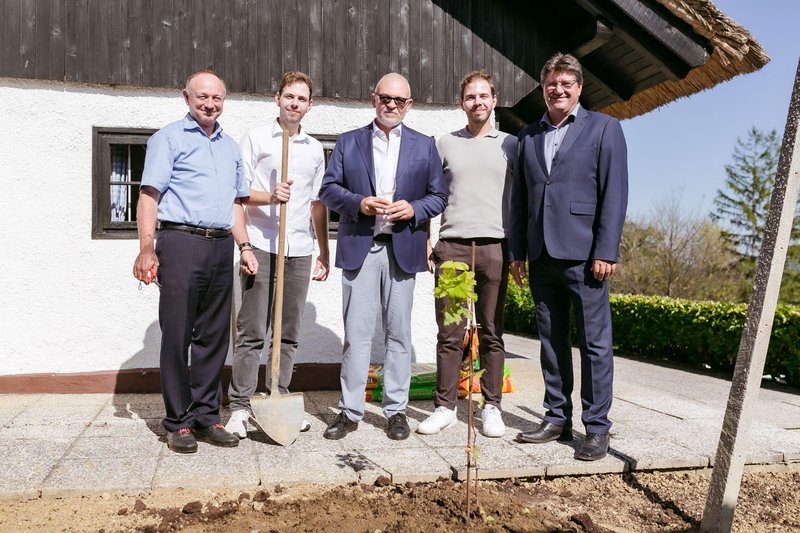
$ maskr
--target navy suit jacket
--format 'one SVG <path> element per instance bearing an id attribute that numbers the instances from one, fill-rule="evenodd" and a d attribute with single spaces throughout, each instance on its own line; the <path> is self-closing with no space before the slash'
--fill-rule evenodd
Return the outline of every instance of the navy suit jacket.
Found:
<path id="1" fill-rule="evenodd" d="M 363 197 L 376 195 L 372 140 L 372 122 L 368 126 L 347 132 L 339 136 L 324 176 L 319 195 L 321 201 L 330 209 L 340 214 L 335 265 L 346 270 L 360 269 L 372 245 L 376 217 L 364 215 L 359 209 Z M 394 257 L 401 269 L 408 273 L 421 272 L 427 269 L 427 253 L 426 244 L 429 220 L 442 212 L 447 204 L 441 161 L 433 139 L 403 125 L 396 177 L 395 200 L 407 200 L 414 209 L 414 217 L 407 221 L 396 221 L 392 228 L 392 237 Z"/>
<path id="2" fill-rule="evenodd" d="M 516 260 L 536 260 L 545 246 L 550 256 L 557 259 L 586 261 L 599 259 L 616 262 L 627 208 L 628 185 L 627 150 L 623 132 L 618 120 L 604 114 L 585 110 L 581 106 L 552 162 L 551 171 L 547 172 L 544 151 L 545 128 L 540 121 L 527 126 L 519 134 L 519 157 L 512 198 L 510 245 L 512 258 Z"/>

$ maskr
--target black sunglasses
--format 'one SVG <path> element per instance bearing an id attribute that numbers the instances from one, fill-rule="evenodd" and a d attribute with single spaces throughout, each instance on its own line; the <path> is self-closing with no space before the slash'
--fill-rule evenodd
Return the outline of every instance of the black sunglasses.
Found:
<path id="1" fill-rule="evenodd" d="M 393 97 L 388 95 L 382 94 L 376 94 L 381 104 L 386 105 L 393 101 L 397 107 L 401 109 L 405 107 L 407 103 L 412 100 L 409 98 L 397 97 Z"/>

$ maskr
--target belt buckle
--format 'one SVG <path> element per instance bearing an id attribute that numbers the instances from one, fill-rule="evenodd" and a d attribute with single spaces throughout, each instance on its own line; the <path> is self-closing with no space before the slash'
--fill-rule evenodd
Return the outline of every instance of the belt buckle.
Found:
<path id="1" fill-rule="evenodd" d="M 213 238 L 214 235 L 216 230 L 212 228 L 203 228 L 203 234 L 205 238 Z"/>

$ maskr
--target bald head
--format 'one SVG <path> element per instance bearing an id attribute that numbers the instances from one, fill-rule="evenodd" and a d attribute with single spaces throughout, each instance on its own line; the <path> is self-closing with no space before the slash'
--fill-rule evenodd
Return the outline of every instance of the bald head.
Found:
<path id="1" fill-rule="evenodd" d="M 374 94 L 381 94 L 390 88 L 401 92 L 393 96 L 401 96 L 407 98 L 411 98 L 411 90 L 409 82 L 405 77 L 398 73 L 389 73 L 380 78 L 380 79 L 375 86 Z"/>
<path id="2" fill-rule="evenodd" d="M 226 91 L 223 80 L 212 71 L 204 70 L 192 74 L 187 80 L 186 87 L 183 91 L 183 95 L 191 115 L 206 134 L 210 136 L 215 128 L 217 118 L 221 115 L 223 108 Z"/>
<path id="3" fill-rule="evenodd" d="M 371 97 L 371 102 L 376 111 L 376 124 L 386 133 L 400 124 L 412 105 L 410 84 L 405 77 L 397 73 L 390 73 L 385 75 L 379 80 Z"/>

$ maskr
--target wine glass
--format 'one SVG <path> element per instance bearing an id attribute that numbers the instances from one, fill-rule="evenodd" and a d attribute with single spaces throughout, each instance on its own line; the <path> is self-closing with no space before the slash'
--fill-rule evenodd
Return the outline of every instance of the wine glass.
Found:
<path id="1" fill-rule="evenodd" d="M 391 189 L 389 190 L 381 190 L 378 195 L 381 199 L 385 200 L 391 204 L 394 200 L 395 189 Z M 382 215 L 382 226 L 385 228 L 389 228 L 393 226 L 393 222 L 387 218 L 387 215 Z"/>

